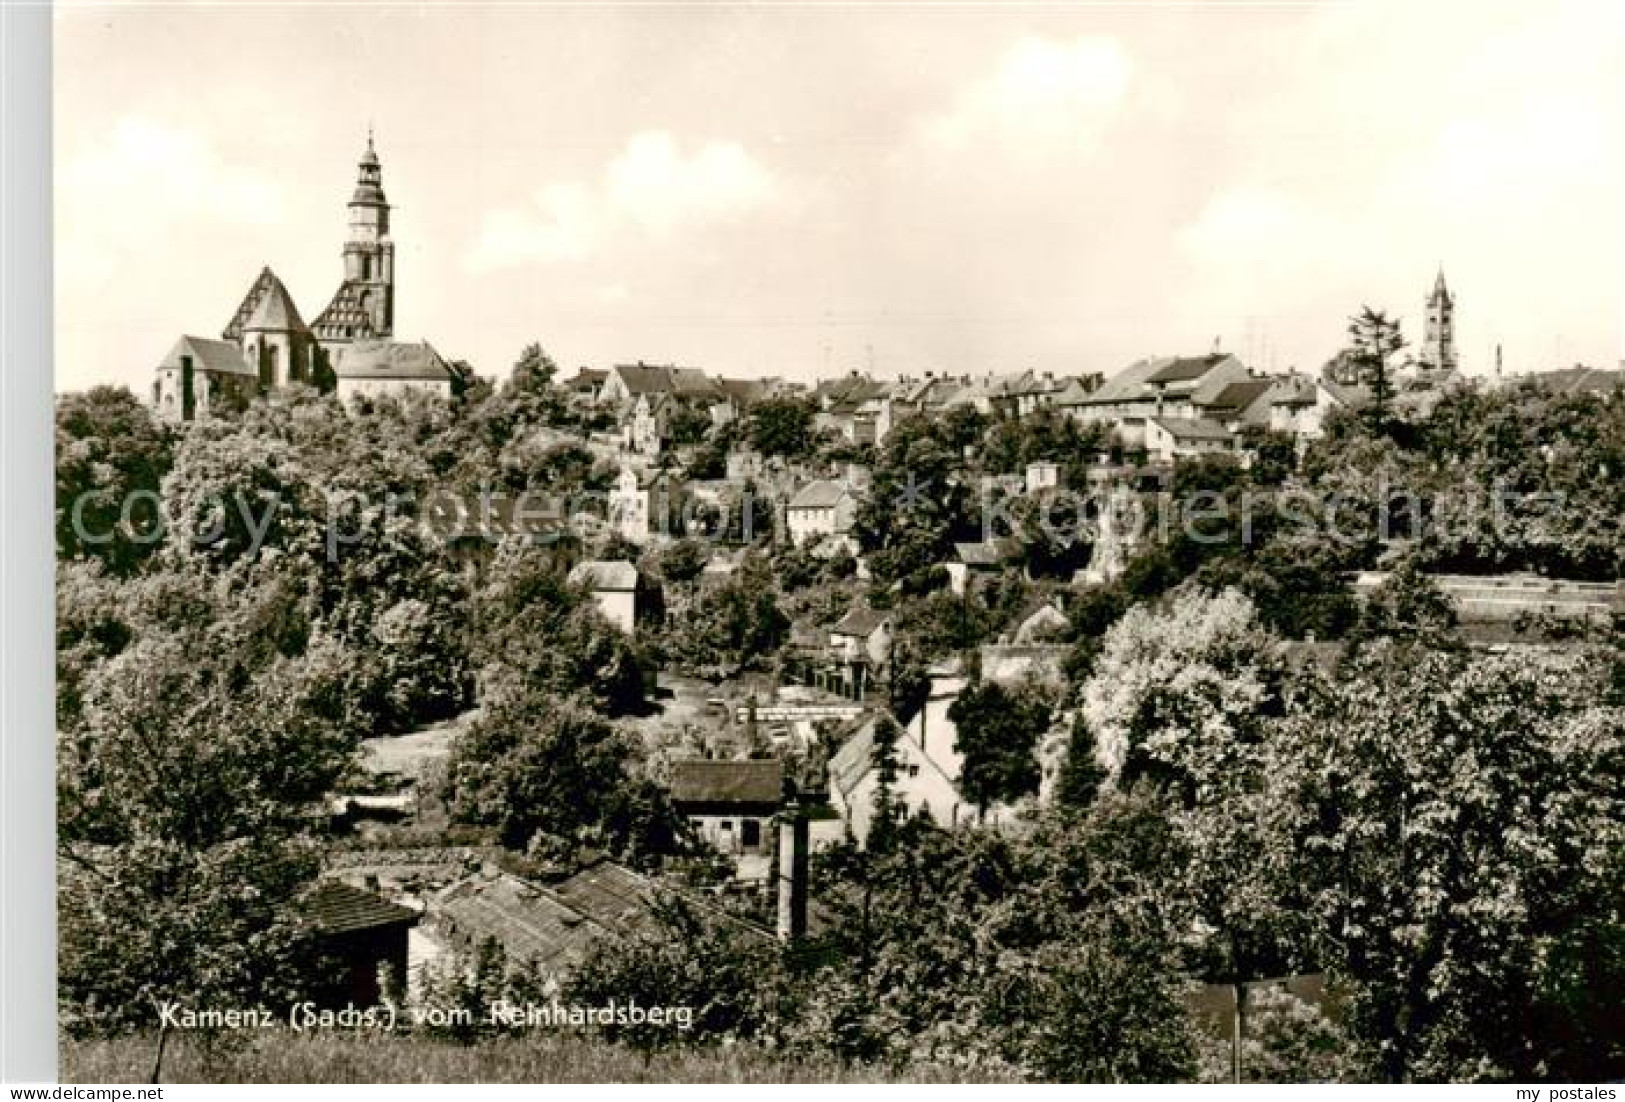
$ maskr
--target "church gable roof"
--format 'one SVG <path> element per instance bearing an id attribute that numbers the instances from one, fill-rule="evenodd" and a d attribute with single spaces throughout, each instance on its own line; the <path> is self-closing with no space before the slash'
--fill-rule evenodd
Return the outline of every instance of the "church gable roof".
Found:
<path id="1" fill-rule="evenodd" d="M 158 366 L 157 370 L 180 370 L 182 366 L 182 357 L 191 356 L 194 368 L 208 373 L 237 375 L 251 377 L 256 375 L 254 368 L 247 363 L 240 347 L 229 341 L 182 335 Z"/>
<path id="2" fill-rule="evenodd" d="M 221 335 L 223 340 L 237 341 L 241 339 L 245 325 L 273 284 L 281 283 L 267 265 L 257 275 Z"/>
<path id="3" fill-rule="evenodd" d="M 340 349 L 335 356 L 334 371 L 337 378 L 350 379 L 433 381 L 451 381 L 457 373 L 427 342 L 399 342 L 376 340 L 366 340 L 353 343 Z"/>
<path id="4" fill-rule="evenodd" d="M 309 332 L 284 284 L 267 268 L 262 275 L 262 280 L 256 283 L 256 289 L 264 285 L 253 310 L 241 327 L 243 331 Z"/>
<path id="5" fill-rule="evenodd" d="M 371 288 L 360 281 L 346 280 L 339 287 L 330 303 L 317 317 L 311 327 L 318 337 L 367 340 L 378 336 L 372 325 L 371 313 L 363 303 L 363 297 Z"/>
<path id="6" fill-rule="evenodd" d="M 617 364 L 611 369 L 620 380 L 628 396 L 636 397 L 646 394 L 664 394 L 674 391 L 672 369 L 668 366 L 647 365 L 640 362 L 636 364 Z"/>

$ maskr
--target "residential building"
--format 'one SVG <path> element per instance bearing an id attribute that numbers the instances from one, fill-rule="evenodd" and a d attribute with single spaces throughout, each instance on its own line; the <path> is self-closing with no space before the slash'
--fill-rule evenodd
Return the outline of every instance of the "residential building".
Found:
<path id="1" fill-rule="evenodd" d="M 892 625 L 889 617 L 870 608 L 859 606 L 851 610 L 830 628 L 829 643 L 832 652 L 840 661 L 884 667 L 889 663 L 892 638 Z"/>
<path id="2" fill-rule="evenodd" d="M 1141 421 L 1152 416 L 1190 418 L 1201 417 L 1201 408 L 1231 384 L 1251 378 L 1248 370 L 1235 355 L 1216 352 L 1201 356 L 1162 357 L 1135 362 L 1088 395 L 1066 397 L 1066 408 L 1081 420 L 1093 422 Z"/>
<path id="3" fill-rule="evenodd" d="M 957 596 L 965 596 L 974 577 L 997 575 L 1010 555 L 1009 541 L 994 540 L 977 543 L 956 543 L 953 558 L 942 564 L 948 574 L 950 591 Z"/>
<path id="4" fill-rule="evenodd" d="M 1025 471 L 1025 492 L 1030 495 L 1059 488 L 1061 482 L 1059 465 L 1052 461 L 1043 460 L 1029 463 Z"/>
<path id="5" fill-rule="evenodd" d="M 872 826 L 876 799 L 882 784 L 876 750 L 876 732 L 878 723 L 896 723 L 889 715 L 869 714 L 856 721 L 829 763 L 829 800 L 854 838 L 865 844 Z M 894 742 L 895 775 L 890 784 L 892 798 L 905 818 L 924 813 L 941 827 L 950 828 L 974 818 L 974 810 L 965 803 L 953 779 L 932 754 L 928 754 L 913 733 L 898 728 Z"/>
<path id="6" fill-rule="evenodd" d="M 675 811 L 684 817 L 706 843 L 721 853 L 733 856 L 762 855 L 771 849 L 771 822 L 783 803 L 783 765 L 779 759 L 714 760 L 693 758 L 673 760 L 670 764 L 669 795 Z"/>
<path id="7" fill-rule="evenodd" d="M 1167 465 L 1212 454 L 1228 453 L 1234 450 L 1235 437 L 1220 423 L 1205 419 L 1162 416 L 1152 416 L 1145 421 L 1144 449 L 1152 461 Z"/>
<path id="8" fill-rule="evenodd" d="M 852 535 L 858 501 L 850 485 L 845 480 L 817 480 L 807 484 L 790 500 L 785 509 L 786 528 L 792 543 L 798 547 L 822 543 L 830 552 L 843 547 L 856 554 L 857 547 Z"/>
<path id="9" fill-rule="evenodd" d="M 625 560 L 587 560 L 577 564 L 568 575 L 568 582 L 588 586 L 600 613 L 612 624 L 629 636 L 635 633 L 638 614 L 639 573 L 635 565 Z"/>
<path id="10" fill-rule="evenodd" d="M 1361 409 L 1369 402 L 1369 394 L 1363 387 L 1342 385 L 1323 378 L 1306 378 L 1294 375 L 1278 381 L 1264 399 L 1269 405 L 1270 413 L 1268 427 L 1276 431 L 1292 433 L 1301 443 L 1323 437 L 1326 419 L 1337 409 Z"/>
<path id="11" fill-rule="evenodd" d="M 682 480 L 672 472 L 663 470 L 640 470 L 628 465 L 623 466 L 608 495 L 608 519 L 611 526 L 628 540 L 640 544 L 646 543 L 653 537 L 673 537 L 681 535 L 685 492 Z"/>

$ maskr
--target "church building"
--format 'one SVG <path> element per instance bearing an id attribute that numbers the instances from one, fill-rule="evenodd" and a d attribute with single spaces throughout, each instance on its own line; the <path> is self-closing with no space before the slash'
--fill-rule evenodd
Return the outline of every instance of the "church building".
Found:
<path id="1" fill-rule="evenodd" d="M 1441 268 L 1438 273 L 1434 287 L 1427 300 L 1424 337 L 1418 358 L 1419 365 L 1433 371 L 1448 372 L 1456 370 L 1457 358 L 1454 341 L 1454 300 L 1447 288 Z"/>
<path id="2" fill-rule="evenodd" d="M 151 398 L 160 416 L 173 421 L 191 421 L 290 384 L 305 384 L 345 399 L 413 390 L 449 397 L 460 392 L 471 374 L 466 364 L 449 362 L 427 342 L 394 342 L 395 263 L 388 204 L 381 182 L 381 167 L 370 132 L 356 187 L 349 203 L 349 238 L 343 247 L 344 277 L 327 307 L 307 325 L 286 287 L 268 266 L 259 273 L 219 339 L 183 335 L 157 367 Z"/>

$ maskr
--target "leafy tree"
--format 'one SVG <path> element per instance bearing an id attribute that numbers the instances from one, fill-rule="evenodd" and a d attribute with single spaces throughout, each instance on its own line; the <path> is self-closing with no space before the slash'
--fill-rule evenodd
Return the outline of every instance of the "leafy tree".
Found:
<path id="1" fill-rule="evenodd" d="M 1397 567 L 1369 596 L 1362 611 L 1357 631 L 1358 637 L 1390 636 L 1414 640 L 1425 640 L 1432 646 L 1441 648 L 1450 646 L 1457 616 L 1454 604 L 1435 581 L 1417 569 L 1414 561 L 1408 559 Z"/>
<path id="2" fill-rule="evenodd" d="M 138 567 L 155 545 L 119 532 L 121 518 L 128 516 L 137 535 L 143 535 L 154 518 L 151 506 L 141 506 L 137 494 L 155 495 L 173 460 L 170 434 L 132 393 L 121 388 L 99 387 L 82 394 L 65 395 L 56 405 L 56 538 L 59 558 L 67 560 L 87 555 L 101 559 L 114 574 L 126 577 Z"/>
<path id="3" fill-rule="evenodd" d="M 646 706 L 644 659 L 632 642 L 599 614 L 586 592 L 568 587 L 555 562 L 546 554 L 518 546 L 501 548 L 488 582 L 475 601 L 477 631 L 472 654 L 480 669 L 482 696 L 487 703 L 505 695 L 523 696 L 537 690 L 562 698 L 584 692 L 594 705 L 613 717 L 638 712 Z"/>
<path id="4" fill-rule="evenodd" d="M 256 640 L 261 608 L 247 601 L 223 609 L 200 627 L 174 632 L 151 629 L 88 672 L 81 681 L 82 707 L 69 715 L 58 739 L 58 851 L 61 867 L 61 992 L 70 1028 L 80 1032 L 153 1025 L 159 1004 L 281 1006 L 307 987 L 310 947 L 293 905 L 300 889 L 316 872 L 307 816 L 347 765 L 352 743 L 339 676 L 348 658 L 328 641 Z M 300 647 L 297 654 L 282 654 L 277 641 Z"/>
<path id="5" fill-rule="evenodd" d="M 1046 692 L 1034 684 L 1010 688 L 992 681 L 968 685 L 948 708 L 948 717 L 957 731 L 956 746 L 963 759 L 960 780 L 961 793 L 984 813 L 993 803 L 1014 801 L 1037 793 L 1041 773 L 1036 754 L 1039 739 L 1050 726 L 1052 702 Z"/>
<path id="6" fill-rule="evenodd" d="M 509 381 L 509 387 L 512 391 L 529 394 L 540 394 L 548 390 L 557 374 L 557 365 L 547 354 L 538 342 L 527 344 L 514 364 Z"/>
<path id="7" fill-rule="evenodd" d="M 752 446 L 764 456 L 800 457 L 810 454 L 815 442 L 813 427 L 815 410 L 811 402 L 793 398 L 773 398 L 756 403 L 749 412 L 749 439 Z"/>
<path id="8" fill-rule="evenodd" d="M 1280 486 L 1295 472 L 1298 458 L 1296 439 L 1292 434 L 1254 425 L 1243 426 L 1241 433 L 1242 446 L 1254 457 L 1247 475 L 1254 484 L 1264 486 Z"/>
<path id="9" fill-rule="evenodd" d="M 1622 773 L 1625 718 L 1616 707 L 1596 704 L 1605 671 L 1571 656 L 1485 656 L 1381 640 L 1334 676 L 1321 677 L 1280 724 L 1265 771 L 1268 802 L 1284 814 L 1287 839 L 1306 857 L 1308 908 L 1321 932 L 1323 961 L 1351 990 L 1345 1018 L 1365 1076 L 1387 1080 L 1606 1079 L 1625 1070 L 1625 1051 L 1602 1023 L 1619 1020 L 1617 907 L 1625 839 Z M 1593 974 L 1570 968 L 1580 945 L 1599 951 Z"/>
<path id="10" fill-rule="evenodd" d="M 666 581 L 679 584 L 688 583 L 699 577 L 709 558 L 708 546 L 700 540 L 686 539 L 672 544 L 660 553 L 659 568 L 661 575 Z"/>
<path id="11" fill-rule="evenodd" d="M 1175 790 L 1188 800 L 1196 800 L 1204 787 L 1241 760 L 1244 746 L 1257 739 L 1261 721 L 1279 711 L 1283 661 L 1279 642 L 1258 627 L 1252 604 L 1233 590 L 1214 596 L 1191 590 L 1176 594 L 1164 610 L 1133 607 L 1108 631 L 1092 677 L 1081 689 L 1083 714 L 1098 743 L 1101 762 L 1115 783 L 1126 784 L 1144 775 Z"/>
<path id="12" fill-rule="evenodd" d="M 563 700 L 533 690 L 500 698 L 459 738 L 447 763 L 445 792 L 454 821 L 495 828 L 503 845 L 522 850 L 547 838 L 574 845 L 604 848 L 627 856 L 673 851 L 677 832 L 671 812 L 658 787 L 636 773 L 635 747 L 619 730 L 577 701 Z"/>
<path id="13" fill-rule="evenodd" d="M 695 445 L 702 442 L 712 427 L 712 421 L 708 412 L 702 407 L 687 403 L 678 403 L 670 416 L 668 423 L 669 442 L 677 446 Z"/>
<path id="14" fill-rule="evenodd" d="M 855 535 L 867 555 L 872 574 L 879 583 L 890 583 L 944 558 L 956 539 L 979 540 L 982 536 L 971 497 L 963 482 L 961 455 L 946 444 L 941 427 L 931 418 L 914 418 L 897 427 L 889 437 L 872 474 L 870 486 L 859 502 L 854 519 Z"/>
<path id="15" fill-rule="evenodd" d="M 666 655 L 688 666 L 712 669 L 727 674 L 767 661 L 781 646 L 789 630 L 789 621 L 780 608 L 767 560 L 750 554 L 727 582 L 700 595 L 682 622 L 672 624 L 661 639 Z"/>

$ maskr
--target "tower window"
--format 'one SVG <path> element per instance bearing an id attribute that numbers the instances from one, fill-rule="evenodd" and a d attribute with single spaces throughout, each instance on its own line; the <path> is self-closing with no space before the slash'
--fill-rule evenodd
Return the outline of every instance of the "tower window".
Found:
<path id="1" fill-rule="evenodd" d="M 362 257 L 361 276 L 362 280 L 370 280 L 372 277 L 372 259 L 370 255 L 365 255 Z"/>

